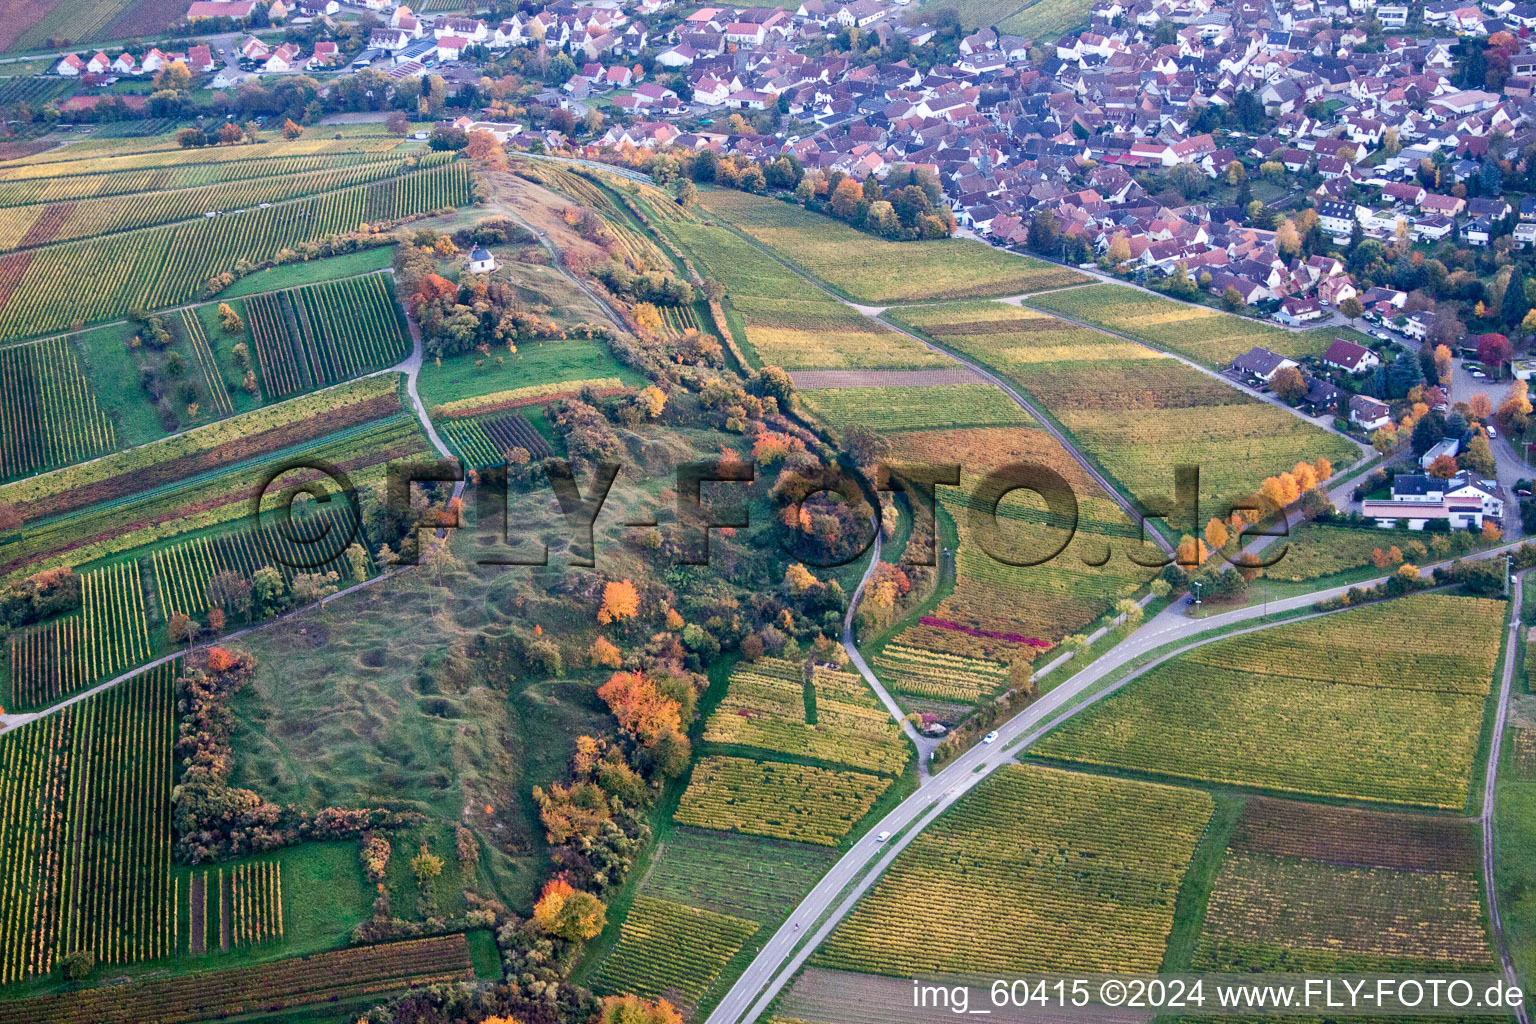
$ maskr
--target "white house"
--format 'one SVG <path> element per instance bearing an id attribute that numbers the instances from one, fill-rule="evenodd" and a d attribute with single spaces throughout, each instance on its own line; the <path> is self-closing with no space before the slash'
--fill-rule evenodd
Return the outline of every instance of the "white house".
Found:
<path id="1" fill-rule="evenodd" d="M 476 246 L 471 252 L 468 267 L 471 273 L 488 273 L 496 269 L 496 262 L 493 255 L 485 248 Z"/>
<path id="2" fill-rule="evenodd" d="M 1503 498 L 1496 482 L 1478 479 L 1468 473 L 1460 473 L 1447 481 L 1423 475 L 1399 476 L 1394 480 L 1390 499 L 1365 500 L 1362 504 L 1362 516 L 1375 519 L 1378 527 L 1389 528 L 1404 520 L 1410 529 L 1421 530 L 1431 521 L 1446 521 L 1451 528 L 1480 529 L 1486 520 L 1503 521 Z"/>
<path id="3" fill-rule="evenodd" d="M 1349 421 L 1356 424 L 1368 432 L 1372 432 L 1392 422 L 1390 407 L 1385 403 L 1371 397 L 1357 395 L 1350 398 L 1349 405 Z"/>
<path id="4" fill-rule="evenodd" d="M 58 63 L 56 70 L 60 76 L 73 77 L 85 72 L 87 65 L 77 54 L 69 54 Z"/>

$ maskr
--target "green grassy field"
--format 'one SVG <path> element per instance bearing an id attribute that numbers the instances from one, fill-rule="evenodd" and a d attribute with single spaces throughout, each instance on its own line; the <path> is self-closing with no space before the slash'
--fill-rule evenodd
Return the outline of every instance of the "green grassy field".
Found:
<path id="1" fill-rule="evenodd" d="M 428 408 L 448 402 L 536 385 L 606 378 L 616 378 L 637 385 L 644 384 L 644 378 L 618 362 L 601 342 L 581 339 L 551 340 L 525 343 L 516 354 L 498 353 L 505 362 L 496 366 L 495 357 L 485 358 L 477 352 L 445 358 L 439 367 L 429 360 L 422 368 L 418 386 L 422 401 Z"/>
<path id="2" fill-rule="evenodd" d="M 1022 8 L 996 23 L 999 31 L 1040 40 L 1054 40 L 1074 29 L 1088 24 L 1090 5 L 1082 0 L 1028 0 Z"/>
<path id="3" fill-rule="evenodd" d="M 977 241 L 961 239 L 894 242 L 861 232 L 842 223 L 783 202 L 737 191 L 711 190 L 701 195 L 702 206 L 741 228 L 782 257 L 857 302 L 880 305 L 980 296 L 1002 296 L 1085 281 L 1084 275 L 1065 267 L 1007 253 Z"/>
<path id="4" fill-rule="evenodd" d="M 395 247 L 385 246 L 325 259 L 285 264 L 261 270 L 245 276 L 220 293 L 220 300 L 297 286 L 391 268 Z"/>

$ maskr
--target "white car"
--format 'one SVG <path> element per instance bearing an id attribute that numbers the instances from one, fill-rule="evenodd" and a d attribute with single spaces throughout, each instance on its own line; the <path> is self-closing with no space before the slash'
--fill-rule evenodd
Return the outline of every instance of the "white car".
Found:
<path id="1" fill-rule="evenodd" d="M 1496 429 L 1497 428 L 1490 424 L 1486 426 L 1486 432 L 1490 440 L 1491 439 L 1498 439 L 1498 433 Z"/>
<path id="2" fill-rule="evenodd" d="M 998 738 L 998 731 L 991 731 L 983 739 L 983 744 L 993 744 Z"/>
<path id="3" fill-rule="evenodd" d="M 1385 341 L 1391 341 L 1391 336 L 1386 331 L 1382 330 L 1371 331 L 1372 336 Z"/>
<path id="4" fill-rule="evenodd" d="M 1477 379 L 1486 379 L 1486 374 L 1480 370 L 1471 370 L 1471 376 Z"/>
<path id="5" fill-rule="evenodd" d="M 876 844 L 885 842 L 890 836 L 890 831 L 882 831 L 876 835 L 875 840 Z"/>

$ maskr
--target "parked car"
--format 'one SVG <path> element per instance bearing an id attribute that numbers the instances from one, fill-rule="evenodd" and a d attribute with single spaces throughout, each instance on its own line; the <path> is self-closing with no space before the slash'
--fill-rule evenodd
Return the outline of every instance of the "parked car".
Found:
<path id="1" fill-rule="evenodd" d="M 1487 435 L 1491 439 L 1497 439 L 1498 435 L 1496 427 L 1489 423 L 1486 428 Z"/>

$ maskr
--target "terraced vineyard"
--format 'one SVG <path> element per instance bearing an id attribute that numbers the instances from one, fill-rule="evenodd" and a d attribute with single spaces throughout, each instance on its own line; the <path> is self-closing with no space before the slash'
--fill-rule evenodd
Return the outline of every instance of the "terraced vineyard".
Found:
<path id="1" fill-rule="evenodd" d="M 1100 618 L 1119 598 L 1140 590 L 1155 572 L 1132 562 L 1129 552 L 1146 561 L 1158 553 L 1149 547 L 1145 552 L 1127 516 L 1045 431 L 1001 428 L 904 432 L 890 437 L 890 461 L 962 466 L 961 486 L 939 488 L 940 506 L 959 532 L 954 591 L 931 614 L 899 636 L 900 645 L 999 662 L 1033 657 Z M 1049 467 L 1061 475 L 1076 496 L 1078 517 L 1070 541 L 1061 554 L 1035 565 L 1011 566 L 986 553 L 977 522 L 991 523 L 991 510 L 971 505 L 980 502 L 979 484 L 989 470 L 1012 463 L 1030 463 Z M 1038 561 L 1068 539 L 1071 522 L 1050 512 L 1039 497 L 1015 495 L 998 504 L 997 515 L 1019 561 Z"/>
<path id="2" fill-rule="evenodd" d="M 1219 641 L 1166 662 L 1111 699 L 1068 722 L 1035 745 L 1041 756 L 1179 777 L 1325 796 L 1421 805 L 1458 810 L 1466 805 L 1486 697 L 1499 647 L 1503 606 L 1500 602 L 1443 595 L 1420 595 Z"/>
<path id="3" fill-rule="evenodd" d="M 509 453 L 520 447 L 533 460 L 546 458 L 553 454 L 547 442 L 532 424 L 520 414 L 514 414 L 475 419 L 446 421 L 443 431 L 447 440 L 465 464 L 477 469 L 502 464 L 509 460 Z"/>
<path id="4" fill-rule="evenodd" d="M 821 388 L 799 391 L 800 401 L 835 429 L 841 430 L 851 425 L 860 425 L 881 431 L 936 429 L 976 426 L 1033 426 L 1032 418 L 1003 392 L 988 383 L 957 385 L 877 387 Z"/>
<path id="5" fill-rule="evenodd" d="M 115 675 L 149 658 L 150 648 L 142 582 L 137 563 L 125 562 L 81 574 L 82 604 L 81 611 L 11 635 L 8 640 L 8 696 L 4 706 L 16 710 L 49 704 L 96 681 Z"/>
<path id="6" fill-rule="evenodd" d="M 472 976 L 468 945 L 463 933 L 368 946 L 175 979 L 157 979 L 33 999 L 0 1002 L 0 1024 L 31 1024 L 45 1019 L 56 1024 L 137 1024 L 150 1019 L 162 1024 L 183 1024 L 240 1015 L 251 1011 L 276 1012 L 287 1008 L 347 1000 L 416 986 L 462 981 Z"/>
<path id="7" fill-rule="evenodd" d="M 55 518 L 40 524 L 6 552 L 7 561 L 0 565 L 0 576 L 26 574 L 63 563 L 87 562 L 239 519 L 248 514 L 250 496 L 265 482 L 271 463 L 256 458 L 228 472 L 172 483 L 146 491 L 143 495 Z M 320 460 L 342 469 L 359 487 L 383 479 L 385 463 L 426 453 L 431 449 L 414 415 L 400 413 L 336 432 L 314 441 L 283 449 L 284 457 Z M 319 471 L 287 474 L 283 479 L 284 486 L 321 479 Z"/>
<path id="8" fill-rule="evenodd" d="M 660 847 L 641 890 L 648 895 L 762 923 L 771 922 L 811 890 L 835 858 L 825 847 L 689 828 L 676 828 Z"/>
<path id="9" fill-rule="evenodd" d="M 1353 443 L 1141 345 L 1006 304 L 973 302 L 905 308 L 891 313 L 892 318 L 1000 371 L 1041 403 L 1075 439 L 1076 445 L 1108 471 L 1127 492 L 1144 500 L 1172 493 L 1174 466 L 1199 467 L 1202 505 L 1215 513 L 1254 494 L 1264 478 L 1324 456 L 1340 468 L 1357 460 L 1360 451 Z"/>
<path id="10" fill-rule="evenodd" d="M 802 665 L 787 661 L 768 658 L 738 666 L 732 673 L 727 694 L 705 725 L 705 742 L 746 746 L 773 752 L 796 755 L 887 774 L 899 774 L 910 755 L 906 741 L 888 713 L 858 676 L 818 668 L 811 684 L 815 721 L 809 719 Z"/>
<path id="11" fill-rule="evenodd" d="M 95 393 L 67 339 L 55 338 L 34 344 L 0 348 L 0 479 L 31 473 L 53 466 L 95 457 L 119 447 L 117 427 L 100 408 Z"/>
<path id="12" fill-rule="evenodd" d="M 699 197 L 703 207 L 738 226 L 780 256 L 859 302 L 880 305 L 983 296 L 1010 295 L 1083 282 L 1088 279 L 1076 270 L 1004 252 L 975 240 L 892 241 L 856 230 L 840 222 L 807 211 L 795 205 L 734 190 L 708 190 Z"/>
<path id="13" fill-rule="evenodd" d="M 1032 297 L 1029 304 L 1148 342 L 1214 368 L 1226 368 L 1235 357 L 1258 345 L 1292 358 L 1323 353 L 1337 333 L 1325 329 L 1303 332 L 1289 331 L 1254 320 L 1120 286 L 1101 284 Z M 1046 0 L 1057 4 L 1068 0 Z"/>
<path id="14" fill-rule="evenodd" d="M 1085 971 L 1156 972 L 1161 962 L 1182 877 L 1213 809 L 1209 796 L 1199 791 L 1009 764 L 994 773 L 912 841 L 812 957 L 812 964 L 902 977 L 941 972 L 980 974 L 1014 971 Z M 940 893 L 964 893 L 963 898 L 936 899 Z"/>
<path id="15" fill-rule="evenodd" d="M 723 967 L 758 928 L 758 923 L 641 894 L 637 896 L 620 932 L 619 943 L 603 962 L 593 979 L 599 992 L 634 993 L 649 998 L 665 998 L 687 1013 L 691 1011 Z"/>
<path id="16" fill-rule="evenodd" d="M 200 318 L 192 310 L 183 310 L 181 316 L 183 330 L 193 351 L 194 360 L 210 397 L 211 410 L 216 417 L 231 415 L 234 409 L 227 385 L 221 372 Z"/>
<path id="17" fill-rule="evenodd" d="M 840 368 L 917 368 L 949 366 L 951 362 L 807 285 L 803 279 L 726 228 L 681 221 L 666 223 L 663 229 L 727 288 L 728 320 L 734 319 L 733 331 L 744 340 L 760 362 L 790 369 Z"/>
<path id="18" fill-rule="evenodd" d="M 157 309 L 185 301 L 203 292 L 209 279 L 245 260 L 256 264 L 307 241 L 356 230 L 358 226 L 470 203 L 472 197 L 467 166 L 457 162 L 309 198 L 230 215 L 15 252 L 0 259 L 0 338 L 21 337 L 64 328 L 76 320 L 95 321 L 123 315 L 132 308 Z M 63 278 L 78 282 L 76 287 L 60 293 L 55 283 Z"/>
<path id="19" fill-rule="evenodd" d="M 0 249 L 25 248 L 202 217 L 208 212 L 233 211 L 383 180 L 403 171 L 403 157 L 350 163 L 326 169 L 267 177 L 246 177 L 222 183 L 193 188 L 144 192 L 129 199 L 121 195 L 9 206 L 0 209 Z M 426 166 L 442 165 L 445 154 L 433 154 Z M 139 172 L 140 179 L 152 176 L 147 172 Z"/>
<path id="20" fill-rule="evenodd" d="M 352 535 L 356 526 L 350 509 L 328 507 L 306 514 L 296 514 L 287 535 L 274 524 L 268 523 L 211 537 L 203 536 L 154 551 L 151 557 L 161 608 L 167 617 L 178 613 L 196 616 L 208 610 L 207 591 L 209 581 L 219 572 L 234 572 L 247 579 L 264 566 L 276 568 L 289 583 L 300 570 L 292 567 L 316 560 L 317 546 L 295 544 L 291 537 L 315 538 L 330 535 L 343 539 Z M 341 549 L 332 558 L 303 572 L 335 572 L 344 580 L 355 583 L 353 567 Z"/>
<path id="21" fill-rule="evenodd" d="M 76 950 L 93 950 L 98 963 L 125 964 L 174 953 L 175 906 L 170 887 L 173 690 L 174 667 L 168 664 L 0 737 L 0 810 L 3 883 L 0 898 L 0 984 L 50 971 L 58 957 Z M 31 1020 L 63 1018 L 25 1016 L 38 1010 L 12 1002 L 2 1002 L 0 1019 Z"/>
<path id="22" fill-rule="evenodd" d="M 871 662 L 884 685 L 893 692 L 941 701 L 974 704 L 1005 689 L 1009 679 L 1009 667 L 998 662 L 912 647 L 894 641 L 885 647 Z"/>
<path id="23" fill-rule="evenodd" d="M 850 771 L 832 771 L 821 768 L 777 762 L 761 762 L 737 757 L 711 756 L 698 760 L 674 818 L 680 824 L 835 846 L 863 816 L 892 782 L 889 778 Z"/>
<path id="24" fill-rule="evenodd" d="M 1483 919 L 1482 893 L 1477 874 L 1477 837 L 1469 822 L 1383 814 L 1254 799 L 1246 805 L 1215 882 L 1195 955 L 1195 969 L 1251 971 L 1377 971 L 1412 972 L 1493 969 L 1493 957 Z"/>

